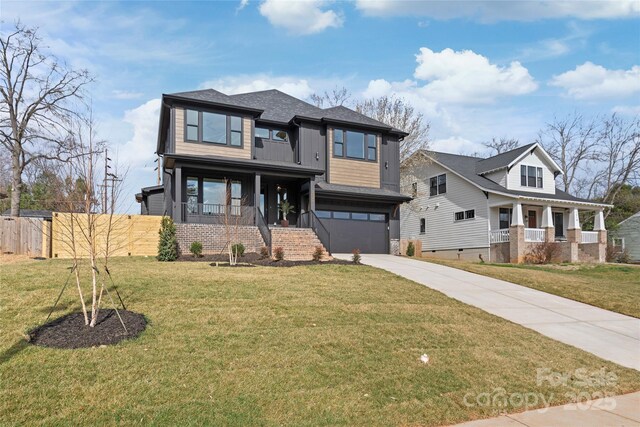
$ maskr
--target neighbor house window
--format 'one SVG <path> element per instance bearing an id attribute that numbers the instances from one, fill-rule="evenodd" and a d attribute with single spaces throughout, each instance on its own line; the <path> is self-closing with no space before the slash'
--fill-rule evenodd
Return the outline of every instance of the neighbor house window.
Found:
<path id="1" fill-rule="evenodd" d="M 334 142 L 333 144 L 335 157 L 346 157 L 352 159 L 358 159 L 372 161 L 377 161 L 377 138 L 375 134 L 371 134 L 353 131 L 347 131 L 340 129 L 334 129 Z"/>
<path id="2" fill-rule="evenodd" d="M 235 147 L 242 147 L 242 117 L 236 116 L 204 111 L 200 111 L 185 109 L 186 122 L 185 131 L 185 140 L 191 142 L 213 143 L 214 144 L 229 145 Z"/>
<path id="3" fill-rule="evenodd" d="M 510 227 L 511 219 L 511 211 L 513 211 L 509 208 L 500 208 L 499 211 L 499 229 L 507 229 Z"/>
<path id="4" fill-rule="evenodd" d="M 426 220 L 425 218 L 421 218 L 420 221 L 420 234 L 425 234 L 426 232 Z"/>
<path id="5" fill-rule="evenodd" d="M 419 183 L 415 182 L 413 183 L 412 184 L 412 189 L 411 193 L 413 198 L 416 198 L 418 194 L 418 184 Z"/>
<path id="6" fill-rule="evenodd" d="M 430 178 L 430 196 L 434 196 L 446 193 L 446 174 L 443 174 Z"/>
<path id="7" fill-rule="evenodd" d="M 469 220 L 475 218 L 475 210 L 473 209 L 471 210 L 470 210 L 455 212 L 454 217 L 455 221 Z"/>
<path id="8" fill-rule="evenodd" d="M 199 123 L 199 115 L 198 111 L 192 110 L 186 110 L 186 139 L 190 141 L 198 141 L 199 139 L 198 133 Z"/>
<path id="9" fill-rule="evenodd" d="M 540 167 L 521 165 L 521 186 L 526 186 L 536 188 L 543 188 L 543 169 Z"/>

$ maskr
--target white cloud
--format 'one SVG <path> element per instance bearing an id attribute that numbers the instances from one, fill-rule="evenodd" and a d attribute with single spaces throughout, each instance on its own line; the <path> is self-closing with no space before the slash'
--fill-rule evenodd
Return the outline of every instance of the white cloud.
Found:
<path id="1" fill-rule="evenodd" d="M 113 98 L 117 99 L 126 100 L 138 99 L 142 97 L 144 93 L 122 90 L 113 90 L 112 93 Z"/>
<path id="2" fill-rule="evenodd" d="M 248 5 L 249 1 L 247 0 L 240 0 L 240 2 L 236 9 L 236 13 L 237 13 L 242 10 Z"/>
<path id="3" fill-rule="evenodd" d="M 274 89 L 279 90 L 300 99 L 304 99 L 310 96 L 317 88 L 312 88 L 307 79 L 291 76 L 272 76 L 265 74 L 259 74 L 255 75 L 247 75 L 229 76 L 206 81 L 199 86 L 202 88 L 212 88 L 226 94 L 233 94 Z"/>
<path id="4" fill-rule="evenodd" d="M 123 162 L 133 169 L 142 168 L 148 168 L 153 166 L 152 162 L 155 160 L 155 155 L 157 140 L 157 134 L 161 101 L 160 99 L 153 99 L 133 109 L 124 112 L 123 122 L 133 127 L 133 133 L 130 139 L 117 148 Z"/>
<path id="5" fill-rule="evenodd" d="M 356 7 L 366 15 L 375 16 L 426 16 L 431 18 L 445 20 L 449 19 L 462 18 L 474 20 L 485 23 L 500 21 L 533 21 L 541 19 L 568 18 L 589 19 L 614 19 L 640 16 L 640 3 L 636 0 L 622 0 L 580 1 L 574 0 L 552 1 L 505 1 L 487 0 L 465 1 L 409 1 L 387 0 L 356 0 Z"/>
<path id="6" fill-rule="evenodd" d="M 300 0 L 296 1 L 286 0 L 265 0 L 259 7 L 260 13 L 269 20 L 272 25 L 287 29 L 291 34 L 306 35 L 321 32 L 328 28 L 334 28 L 341 27 L 344 21 L 343 16 L 334 10 L 325 8 L 331 2 L 324 0 Z"/>
<path id="7" fill-rule="evenodd" d="M 388 82 L 384 80 L 372 80 L 364 94 L 368 96 L 378 96 L 385 93 L 396 92 L 413 92 L 428 101 L 449 104 L 482 104 L 491 103 L 501 97 L 527 94 L 537 89 L 537 84 L 527 70 L 517 61 L 511 62 L 509 66 L 503 67 L 493 64 L 485 57 L 469 50 L 461 51 L 455 51 L 447 48 L 440 52 L 435 52 L 427 48 L 421 48 L 416 58 L 418 65 L 415 70 L 414 75 L 417 81 L 406 80 L 402 82 Z M 419 85 L 421 81 L 427 82 L 423 85 Z"/>
<path id="8" fill-rule="evenodd" d="M 599 65 L 594 64 L 590 62 L 586 62 L 574 69 L 558 75 L 553 76 L 549 84 L 564 89 L 566 95 L 579 100 L 595 100 L 611 98 L 620 98 L 632 96 L 640 92 L 640 66 L 635 65 L 628 70 L 611 70 Z"/>
<path id="9" fill-rule="evenodd" d="M 640 116 L 640 105 L 631 106 L 627 105 L 622 105 L 620 106 L 615 106 L 612 110 L 612 112 L 627 116 Z"/>
<path id="10" fill-rule="evenodd" d="M 469 155 L 479 152 L 482 146 L 478 143 L 459 136 L 433 140 L 430 144 L 430 149 L 434 151 L 452 153 L 457 153 Z"/>

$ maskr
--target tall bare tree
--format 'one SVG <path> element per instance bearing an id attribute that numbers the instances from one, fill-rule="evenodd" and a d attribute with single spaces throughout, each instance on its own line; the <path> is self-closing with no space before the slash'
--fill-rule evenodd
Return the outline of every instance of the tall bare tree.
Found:
<path id="1" fill-rule="evenodd" d="M 489 151 L 489 155 L 494 156 L 518 148 L 520 144 L 518 139 L 502 137 L 498 138 L 493 137 L 491 141 L 487 141 L 482 143 L 485 148 Z"/>
<path id="2" fill-rule="evenodd" d="M 345 87 L 339 88 L 336 86 L 330 91 L 325 91 L 321 94 L 313 94 L 309 97 L 313 104 L 320 108 L 323 108 L 341 106 L 347 104 L 351 98 L 351 94 L 349 90 Z"/>
<path id="3" fill-rule="evenodd" d="M 586 119 L 577 112 L 563 119 L 555 118 L 540 131 L 537 140 L 563 171 L 562 180 L 563 191 L 569 191 L 573 189 L 574 180 L 578 177 L 581 171 L 585 169 L 589 161 L 595 160 L 596 156 L 595 149 L 598 143 L 600 136 L 596 119 Z"/>
<path id="4" fill-rule="evenodd" d="M 0 143 L 9 151 L 11 159 L 11 215 L 19 217 L 22 176 L 25 169 L 31 162 L 41 159 L 66 161 L 73 153 L 73 139 L 67 137 L 70 124 L 75 113 L 72 103 L 83 100 L 83 88 L 93 80 L 87 70 L 75 70 L 68 67 L 54 56 L 47 53 L 35 28 L 29 28 L 17 22 L 10 32 L 0 35 Z"/>

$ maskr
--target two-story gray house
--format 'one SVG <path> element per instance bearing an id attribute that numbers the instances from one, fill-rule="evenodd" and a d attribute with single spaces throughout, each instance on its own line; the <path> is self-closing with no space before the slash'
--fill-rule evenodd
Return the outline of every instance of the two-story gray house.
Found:
<path id="1" fill-rule="evenodd" d="M 232 223 L 242 227 L 235 240 L 241 240 L 249 250 L 264 246 L 283 246 L 288 258 L 306 259 L 320 242 L 330 253 L 349 252 L 357 248 L 364 253 L 389 253 L 400 237 L 399 204 L 411 199 L 399 192 L 399 144 L 406 133 L 343 106 L 322 109 L 276 90 L 230 95 L 211 89 L 163 95 L 158 131 L 157 154 L 161 157 L 162 185 L 144 188 L 136 197 L 141 204 L 141 214 L 170 215 L 178 226 L 179 244 L 183 252 L 193 240 L 201 241 L 208 252 L 220 251 L 229 239 L 224 237 L 224 224 Z M 285 218 L 278 208 L 283 201 L 289 201 L 296 209 Z M 286 228 L 279 226 L 284 218 L 291 224 Z"/>

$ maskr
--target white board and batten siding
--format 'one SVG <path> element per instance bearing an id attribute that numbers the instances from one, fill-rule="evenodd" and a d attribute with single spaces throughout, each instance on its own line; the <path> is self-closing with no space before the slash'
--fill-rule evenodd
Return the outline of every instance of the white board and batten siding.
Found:
<path id="1" fill-rule="evenodd" d="M 533 153 L 529 153 L 524 157 L 509 170 L 507 177 L 506 188 L 524 192 L 531 192 L 551 194 L 555 194 L 555 178 L 552 170 L 553 166 L 539 154 L 539 149 L 536 149 Z M 531 187 L 521 185 L 521 165 L 538 167 L 542 168 L 543 174 L 543 188 Z"/>
<path id="2" fill-rule="evenodd" d="M 412 203 L 401 205 L 401 239 L 417 239 L 421 241 L 423 246 L 423 251 L 453 250 L 471 248 L 485 248 L 489 246 L 488 235 L 489 216 L 487 199 L 482 191 L 459 176 L 434 163 L 419 165 L 414 168 L 413 173 L 406 174 L 403 180 L 403 190 L 411 192 L 411 183 L 418 182 L 418 196 Z M 429 197 L 429 178 L 444 173 L 447 177 L 447 187 L 446 194 Z M 463 211 L 475 209 L 475 219 L 455 221 L 455 212 Z M 420 218 L 426 218 L 426 230 L 425 234 L 420 234 Z"/>

